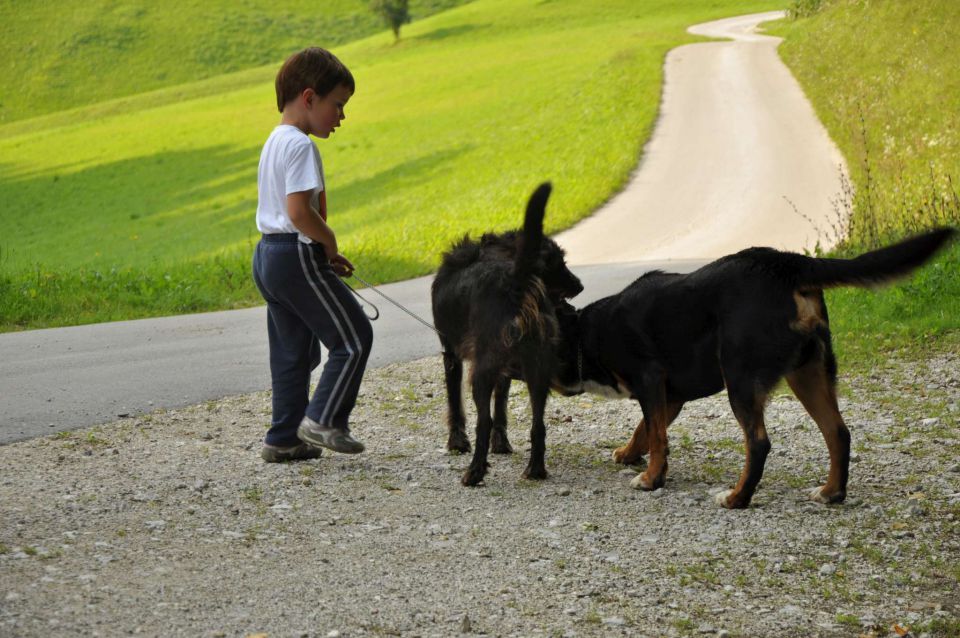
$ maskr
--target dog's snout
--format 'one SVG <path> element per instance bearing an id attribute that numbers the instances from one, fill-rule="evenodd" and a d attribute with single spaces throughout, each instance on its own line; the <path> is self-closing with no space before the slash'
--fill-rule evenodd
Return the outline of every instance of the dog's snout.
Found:
<path id="1" fill-rule="evenodd" d="M 571 273 L 569 278 L 570 280 L 567 287 L 568 291 L 568 297 L 574 297 L 581 293 L 584 289 L 584 287 L 578 277 L 577 277 Z"/>

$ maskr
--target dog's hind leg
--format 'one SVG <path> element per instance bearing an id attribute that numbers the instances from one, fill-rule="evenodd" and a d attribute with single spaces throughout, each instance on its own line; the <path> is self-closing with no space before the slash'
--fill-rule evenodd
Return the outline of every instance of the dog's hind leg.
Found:
<path id="1" fill-rule="evenodd" d="M 746 377 L 741 379 L 727 379 L 727 386 L 730 404 L 744 434 L 746 457 L 745 464 L 738 482 L 734 488 L 717 494 L 716 499 L 721 506 L 731 509 L 747 508 L 762 476 L 766 458 L 771 447 L 765 427 L 764 412 L 768 390 L 764 390 L 756 378 Z"/>
<path id="2" fill-rule="evenodd" d="M 466 422 L 462 398 L 463 361 L 446 347 L 443 353 L 445 382 L 447 395 L 448 411 L 447 415 L 448 431 L 447 450 L 466 453 L 471 449 L 470 442 L 466 434 Z"/>
<path id="3" fill-rule="evenodd" d="M 462 478 L 461 483 L 466 486 L 475 486 L 482 482 L 489 466 L 487 461 L 492 421 L 490 408 L 492 395 L 498 378 L 497 372 L 483 369 L 477 361 L 472 372 L 472 383 L 473 397 L 477 411 L 476 442 L 473 458 Z"/>
<path id="4" fill-rule="evenodd" d="M 496 454 L 511 454 L 513 450 L 507 435 L 507 408 L 511 381 L 509 377 L 503 376 L 495 386 L 494 397 L 493 428 L 491 434 L 491 451 Z"/>
<path id="5" fill-rule="evenodd" d="M 822 503 L 839 503 L 845 499 L 848 476 L 850 452 L 850 434 L 839 411 L 835 390 L 835 374 L 830 372 L 835 369 L 835 364 L 831 365 L 833 355 L 827 350 L 825 357 L 807 362 L 804 366 L 787 374 L 786 379 L 791 389 L 817 424 L 827 444 L 830 460 L 830 468 L 827 483 L 811 491 L 811 498 Z"/>
<path id="6" fill-rule="evenodd" d="M 614 462 L 626 465 L 632 465 L 640 462 L 649 449 L 647 424 L 645 419 L 641 418 L 640 422 L 636 428 L 630 440 L 624 445 L 614 450 L 612 454 L 612 458 Z M 667 427 L 671 424 L 679 414 L 683 404 L 671 404 L 666 407 L 673 413 L 668 412 L 667 416 Z"/>

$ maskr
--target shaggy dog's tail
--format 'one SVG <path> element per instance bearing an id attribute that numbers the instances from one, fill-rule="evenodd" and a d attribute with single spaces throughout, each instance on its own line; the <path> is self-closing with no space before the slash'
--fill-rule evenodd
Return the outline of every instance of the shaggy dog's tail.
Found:
<path id="1" fill-rule="evenodd" d="M 543 240 L 543 222 L 546 204 L 552 189 L 550 182 L 543 182 L 533 193 L 528 201 L 523 228 L 517 239 L 517 248 L 514 260 L 514 290 L 515 300 L 519 312 L 509 326 L 505 326 L 504 337 L 506 341 L 512 342 L 526 335 L 537 335 L 541 338 L 551 338 L 556 332 L 556 320 L 543 312 L 543 307 L 546 302 L 546 292 L 543 282 L 537 274 L 537 265 Z"/>
<path id="2" fill-rule="evenodd" d="M 930 259 L 956 235 L 956 230 L 951 228 L 941 228 L 905 240 L 896 244 L 863 254 L 853 259 L 805 258 L 803 266 L 798 273 L 799 284 L 806 287 L 825 288 L 852 285 L 862 287 L 882 285 L 907 275 Z"/>
<path id="3" fill-rule="evenodd" d="M 514 271 L 518 281 L 526 281 L 534 271 L 538 259 L 543 238 L 543 222 L 546 204 L 552 190 L 551 182 L 543 182 L 533 193 L 528 201 L 523 228 L 518 240 Z"/>

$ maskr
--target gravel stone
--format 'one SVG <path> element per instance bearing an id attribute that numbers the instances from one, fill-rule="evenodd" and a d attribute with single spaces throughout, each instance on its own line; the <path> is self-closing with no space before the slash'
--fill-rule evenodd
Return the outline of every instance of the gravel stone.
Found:
<path id="1" fill-rule="evenodd" d="M 367 372 L 351 428 L 368 449 L 356 456 L 326 453 L 318 460 L 284 464 L 263 464 L 258 452 L 270 417 L 270 393 L 243 395 L 0 447 L 0 635 L 17 636 L 377 636 L 446 637 L 463 633 L 492 636 L 808 636 L 890 635 L 891 626 L 955 626 L 960 620 L 955 564 L 960 564 L 960 415 L 959 354 L 947 353 L 917 361 L 891 360 L 862 376 L 841 375 L 840 402 L 856 451 L 845 505 L 825 506 L 809 501 L 808 492 L 826 478 L 828 455 L 819 430 L 792 396 L 775 392 L 767 410 L 767 428 L 774 447 L 751 508 L 741 512 L 718 508 L 711 495 L 735 484 L 743 463 L 742 437 L 724 394 L 688 404 L 669 431 L 671 450 L 666 486 L 651 494 L 629 485 L 644 463 L 630 469 L 613 463 L 610 451 L 626 442 L 641 417 L 636 403 L 595 397 L 551 397 L 546 416 L 548 481 L 521 479 L 529 454 L 529 409 L 523 385 L 513 384 L 508 432 L 516 454 L 491 456 L 485 487 L 465 488 L 458 481 L 471 456 L 447 454 L 442 362 L 439 356 Z M 860 628 L 840 618 L 862 619 Z"/>

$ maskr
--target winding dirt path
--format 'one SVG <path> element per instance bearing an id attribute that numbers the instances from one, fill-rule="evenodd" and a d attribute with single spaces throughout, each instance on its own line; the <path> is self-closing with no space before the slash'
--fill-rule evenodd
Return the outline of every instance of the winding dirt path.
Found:
<path id="1" fill-rule="evenodd" d="M 567 251 L 568 261 L 577 265 L 648 260 L 713 258 L 758 244 L 796 251 L 814 247 L 819 235 L 823 245 L 836 218 L 833 202 L 841 193 L 841 171 L 845 171 L 844 160 L 816 116 L 807 98 L 775 51 L 782 39 L 756 34 L 757 24 L 782 17 L 781 11 L 731 18 L 690 27 L 689 33 L 732 40 L 681 46 L 668 54 L 665 64 L 665 81 L 659 122 L 628 185 L 591 217 L 555 237 Z"/>

